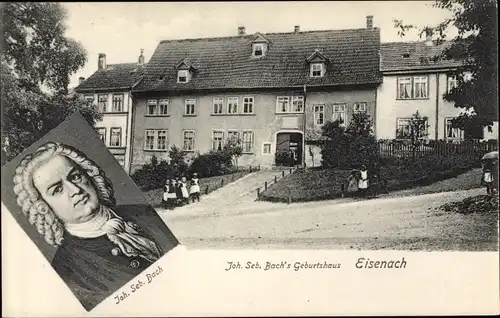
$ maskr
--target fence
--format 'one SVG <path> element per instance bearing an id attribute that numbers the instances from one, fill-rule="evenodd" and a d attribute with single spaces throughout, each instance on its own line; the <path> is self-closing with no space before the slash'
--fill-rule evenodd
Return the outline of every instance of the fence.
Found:
<path id="1" fill-rule="evenodd" d="M 475 140 L 454 142 L 439 140 L 435 141 L 431 140 L 413 146 L 410 141 L 390 140 L 378 140 L 379 152 L 380 158 L 409 158 L 417 156 L 423 156 L 432 155 L 445 156 L 459 155 L 471 158 L 479 159 L 485 154 L 489 152 L 498 150 L 498 140 L 493 140 L 485 141 Z"/>
<path id="2" fill-rule="evenodd" d="M 267 190 L 269 186 L 276 183 L 280 180 L 292 174 L 298 170 L 303 168 L 297 167 L 293 168 L 291 168 L 287 170 L 282 170 L 281 177 L 275 176 L 274 175 L 274 179 L 264 182 L 264 183 L 263 187 L 260 187 L 256 189 L 257 196 L 257 200 L 259 200 L 262 192 Z M 263 189 L 263 191 L 260 190 Z"/>
<path id="3" fill-rule="evenodd" d="M 200 187 L 201 193 L 205 195 L 218 189 L 242 177 L 248 173 L 251 173 L 260 170 L 260 165 L 255 167 L 249 166 L 248 169 L 241 169 L 231 174 L 208 178 L 204 179 L 200 179 Z M 210 178 L 212 180 L 206 180 Z"/>

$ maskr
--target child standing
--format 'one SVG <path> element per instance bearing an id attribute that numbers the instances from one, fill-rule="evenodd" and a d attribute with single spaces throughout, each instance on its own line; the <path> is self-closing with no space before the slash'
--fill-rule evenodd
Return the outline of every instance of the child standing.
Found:
<path id="1" fill-rule="evenodd" d="M 182 188 L 181 182 L 179 178 L 177 177 L 175 180 L 175 185 L 176 201 L 176 205 L 181 205 L 183 201 Z"/>
<path id="2" fill-rule="evenodd" d="M 369 188 L 369 183 L 368 172 L 366 166 L 363 164 L 360 169 L 359 174 L 359 176 L 358 187 L 362 195 L 365 196 L 367 192 L 368 186 Z"/>
<path id="3" fill-rule="evenodd" d="M 491 194 L 492 191 L 493 179 L 491 168 L 490 166 L 484 168 L 483 173 L 482 183 L 486 186 L 487 194 Z"/>
<path id="4" fill-rule="evenodd" d="M 162 202 L 162 206 L 163 206 L 166 208 L 168 208 L 169 192 L 170 187 L 169 180 L 167 179 L 163 188 Z"/>
<path id="5" fill-rule="evenodd" d="M 175 181 L 174 179 L 170 179 L 168 187 L 167 200 L 167 208 L 169 209 L 173 209 L 175 206 L 176 196 Z"/>
<path id="6" fill-rule="evenodd" d="M 191 180 L 190 195 L 193 203 L 195 202 L 195 198 L 199 203 L 200 199 L 200 191 L 199 180 L 197 176 L 197 173 L 193 173 L 193 176 Z"/>
<path id="7" fill-rule="evenodd" d="M 182 201 L 183 204 L 189 204 L 189 193 L 187 189 L 187 181 L 186 177 L 183 176 L 181 179 L 180 186 L 181 187 Z"/>

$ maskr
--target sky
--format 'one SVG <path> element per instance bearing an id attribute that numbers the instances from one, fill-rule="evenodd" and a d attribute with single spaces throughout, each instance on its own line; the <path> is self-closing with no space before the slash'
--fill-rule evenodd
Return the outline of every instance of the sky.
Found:
<path id="1" fill-rule="evenodd" d="M 231 36 L 237 35 L 238 26 L 245 26 L 247 34 L 281 32 L 293 32 L 295 25 L 299 25 L 301 31 L 364 28 L 366 24 L 366 16 L 372 15 L 374 27 L 380 28 L 382 42 L 420 40 L 416 32 L 411 32 L 402 39 L 394 27 L 393 19 L 403 20 L 405 24 L 413 24 L 418 26 L 435 25 L 450 16 L 449 12 L 432 7 L 433 1 L 316 1 L 272 2 L 257 1 L 249 2 L 151 2 L 63 3 L 68 13 L 66 22 L 67 28 L 66 35 L 80 42 L 87 51 L 87 64 L 71 77 L 70 87 L 78 86 L 78 77 L 89 78 L 97 69 L 98 53 L 105 53 L 107 57 L 107 64 L 136 62 L 140 53 L 140 49 L 144 49 L 144 54 L 147 62 L 161 40 Z"/>

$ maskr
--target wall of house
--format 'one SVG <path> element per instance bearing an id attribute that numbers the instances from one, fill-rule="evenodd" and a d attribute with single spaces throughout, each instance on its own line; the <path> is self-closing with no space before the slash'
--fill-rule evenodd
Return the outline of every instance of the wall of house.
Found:
<path id="1" fill-rule="evenodd" d="M 428 135 L 429 139 L 445 139 L 445 119 L 458 116 L 462 110 L 455 107 L 453 103 L 448 102 L 443 99 L 443 94 L 445 94 L 447 89 L 447 75 L 444 73 L 430 73 L 426 74 L 416 74 L 384 75 L 383 84 L 378 87 L 377 96 L 377 121 L 376 134 L 378 139 L 392 139 L 396 138 L 397 118 L 410 118 L 418 110 L 421 116 L 426 116 L 428 119 Z M 397 93 L 398 77 L 411 76 L 417 75 L 428 75 L 428 98 L 424 99 L 397 99 Z"/>
<path id="2" fill-rule="evenodd" d="M 242 155 L 237 162 L 240 166 L 260 165 L 264 168 L 274 165 L 277 133 L 282 132 L 303 132 L 303 113 L 276 114 L 277 96 L 290 96 L 298 92 L 286 91 L 288 92 L 258 93 L 254 92 L 250 93 L 240 92 L 220 94 L 188 95 L 181 95 L 173 96 L 161 95 L 149 97 L 138 97 L 135 105 L 134 116 L 134 124 L 132 170 L 136 169 L 145 163 L 149 162 L 154 154 L 159 159 L 168 160 L 168 150 L 173 145 L 183 148 L 183 130 L 195 130 L 195 151 L 190 153 L 189 157 L 195 156 L 196 152 L 205 153 L 212 149 L 212 134 L 214 130 L 222 130 L 226 139 L 228 131 L 254 131 L 253 151 Z M 145 150 L 145 129 L 168 129 L 168 149 L 163 151 Z M 227 97 L 238 97 L 238 106 L 239 114 L 213 114 L 213 98 L 224 98 L 224 109 L 227 109 Z M 146 115 L 148 99 L 169 98 L 169 107 L 168 116 L 154 116 Z M 184 116 L 185 99 L 196 99 L 196 116 Z M 254 97 L 254 114 L 242 114 L 244 97 Z M 271 154 L 263 154 L 264 143 L 271 143 Z"/>
<path id="3" fill-rule="evenodd" d="M 129 165 L 128 165 L 130 153 L 130 120 L 129 111 L 132 110 L 132 98 L 130 92 L 126 91 L 120 91 L 118 92 L 90 93 L 82 93 L 85 97 L 89 96 L 93 96 L 95 105 L 98 105 L 98 95 L 107 95 L 107 108 L 103 114 L 102 119 L 95 124 L 96 128 L 106 128 L 106 136 L 105 143 L 126 171 L 129 172 Z M 121 112 L 112 112 L 112 98 L 115 93 L 124 95 L 123 108 Z M 111 147 L 110 144 L 111 128 L 121 128 L 121 136 L 120 147 Z"/>

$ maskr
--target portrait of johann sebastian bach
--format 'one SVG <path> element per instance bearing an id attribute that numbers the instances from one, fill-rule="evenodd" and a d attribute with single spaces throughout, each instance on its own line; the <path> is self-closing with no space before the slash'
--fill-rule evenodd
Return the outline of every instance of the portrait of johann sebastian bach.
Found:
<path id="1" fill-rule="evenodd" d="M 77 149 L 59 143 L 47 142 L 33 154 L 27 155 L 16 168 L 14 179 L 14 192 L 22 212 L 36 228 L 39 234 L 43 236 L 47 243 L 58 247 L 51 265 L 65 282 L 87 310 L 91 309 L 164 255 L 158 243 L 136 223 L 129 221 L 127 217 L 142 212 L 116 208 L 113 185 L 99 166 Z"/>

